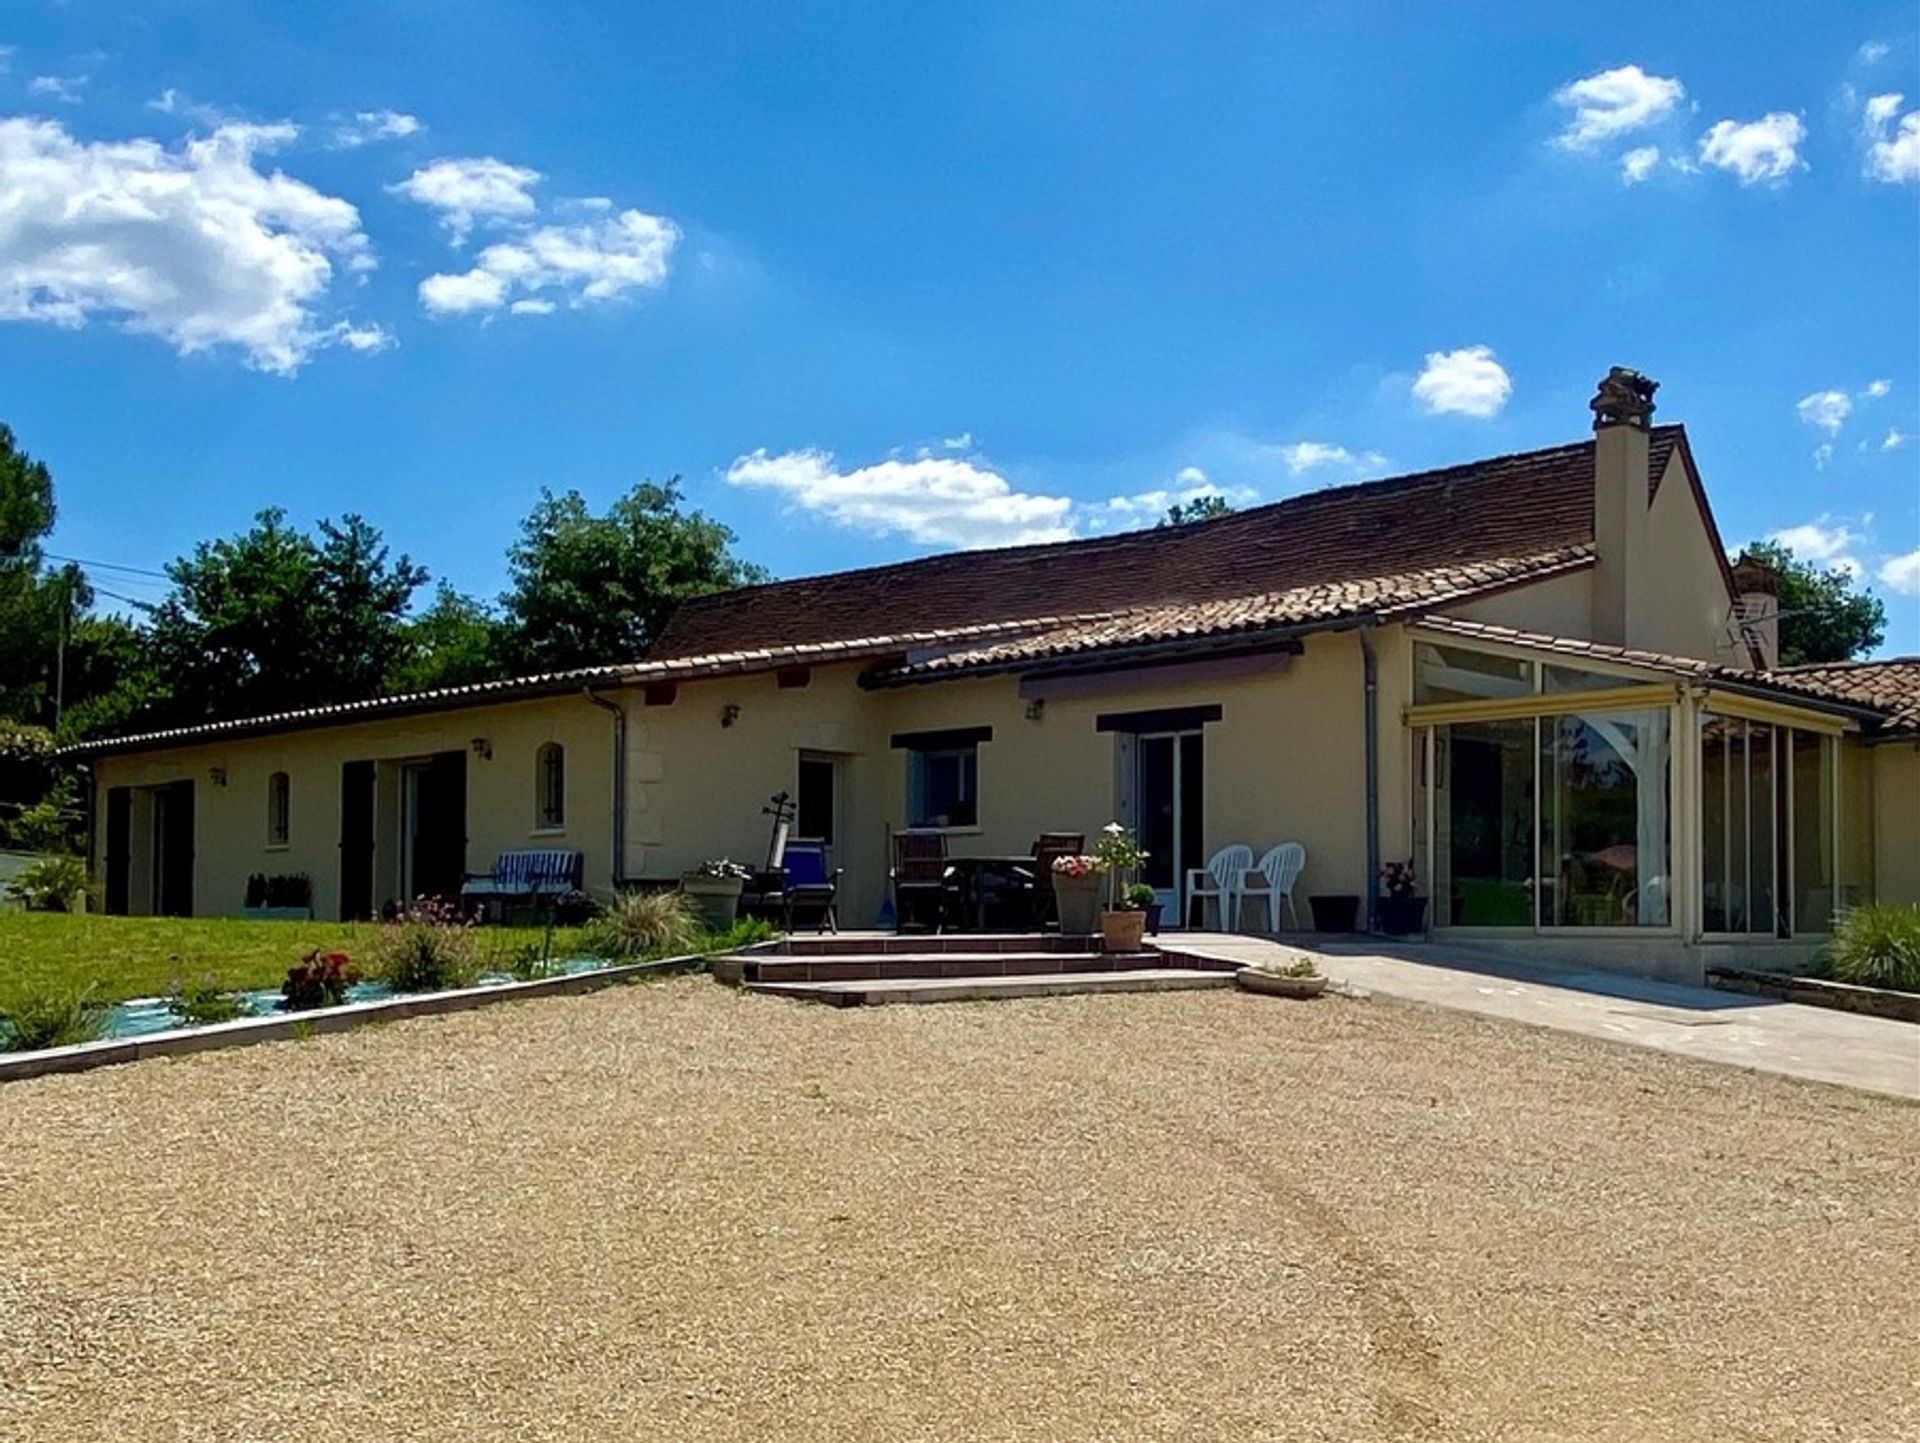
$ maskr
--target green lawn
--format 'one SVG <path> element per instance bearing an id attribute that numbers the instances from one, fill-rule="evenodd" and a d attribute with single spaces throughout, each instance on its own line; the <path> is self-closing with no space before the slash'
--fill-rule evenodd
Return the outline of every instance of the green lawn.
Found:
<path id="1" fill-rule="evenodd" d="M 77 991 L 92 985 L 98 998 L 107 1001 L 166 994 L 178 980 L 212 979 L 225 989 L 278 987 L 288 968 L 312 948 L 344 952 L 359 962 L 378 929 L 376 924 L 189 919 L 50 914 L 0 911 L 0 997 L 21 992 Z M 541 938 L 540 930 L 498 927 L 481 930 L 487 957 L 502 963 L 514 949 Z M 577 947 L 578 930 L 561 929 L 555 933 L 554 955 L 566 957 Z"/>

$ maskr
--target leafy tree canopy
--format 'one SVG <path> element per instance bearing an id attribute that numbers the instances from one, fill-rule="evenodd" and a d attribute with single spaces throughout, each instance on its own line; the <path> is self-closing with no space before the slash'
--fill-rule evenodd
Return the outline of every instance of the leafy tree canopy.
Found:
<path id="1" fill-rule="evenodd" d="M 409 649 L 402 619 L 428 573 L 404 555 L 392 559 L 379 531 L 356 514 L 318 524 L 316 537 L 290 528 L 280 508 L 258 512 L 253 528 L 237 537 L 202 544 L 166 568 L 174 590 L 151 613 L 148 630 L 151 658 L 171 694 L 156 710 L 170 721 L 245 715 L 379 695 Z"/>
<path id="2" fill-rule="evenodd" d="M 1884 639 L 1886 619 L 1884 603 L 1859 587 L 1855 574 L 1838 567 L 1823 569 L 1813 562 L 1799 560 L 1789 548 L 1776 542 L 1759 542 L 1747 548 L 1748 554 L 1778 572 L 1779 649 L 1781 665 L 1848 661 L 1871 653 Z"/>
<path id="3" fill-rule="evenodd" d="M 1195 497 L 1183 503 L 1177 503 L 1169 507 L 1166 518 L 1159 524 L 1163 527 L 1183 525 L 1192 522 L 1213 519 L 1230 513 L 1235 509 L 1224 496 L 1214 493 Z"/>
<path id="4" fill-rule="evenodd" d="M 426 690 L 473 683 L 504 675 L 501 658 L 505 637 L 505 626 L 485 604 L 454 590 L 444 580 L 437 588 L 433 604 L 405 624 L 406 651 L 389 680 L 389 690 L 399 692 Z"/>
<path id="5" fill-rule="evenodd" d="M 677 477 L 663 486 L 644 481 L 613 502 L 604 515 L 594 515 L 578 491 L 543 492 L 508 555 L 512 584 L 503 602 L 507 631 L 502 658 L 506 675 L 637 660 L 659 635 L 672 611 L 686 599 L 767 579 L 764 570 L 732 556 L 733 531 L 697 511 L 683 512 Z"/>

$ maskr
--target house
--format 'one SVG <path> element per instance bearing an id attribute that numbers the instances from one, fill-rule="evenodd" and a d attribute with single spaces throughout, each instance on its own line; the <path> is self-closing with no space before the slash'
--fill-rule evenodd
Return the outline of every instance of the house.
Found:
<path id="1" fill-rule="evenodd" d="M 399 897 L 448 892 L 506 848 L 576 847 L 594 887 L 669 878 L 706 857 L 760 858 L 770 794 L 798 796 L 797 834 L 828 838 L 846 875 L 843 916 L 870 923 L 884 903 L 890 830 L 941 827 L 957 853 L 1024 854 L 1040 831 L 1137 824 L 1152 855 L 1148 878 L 1177 908 L 1184 872 L 1227 842 L 1304 841 L 1310 855 L 1300 894 L 1371 894 L 1380 861 L 1414 858 L 1439 935 L 1686 978 L 1737 949 L 1749 960 L 1802 961 L 1841 907 L 1870 898 L 1920 902 L 1920 659 L 1789 670 L 1774 666 L 1776 609 L 1763 568 L 1729 565 L 1684 427 L 1652 423 L 1654 383 L 1616 368 L 1595 395 L 1590 440 L 1316 493 L 1182 527 L 952 556 L 749 587 L 686 604 L 646 660 L 87 743 L 98 816 L 94 857 L 111 911 L 233 914 L 251 872 L 311 873 L 318 915 L 362 916 Z"/>

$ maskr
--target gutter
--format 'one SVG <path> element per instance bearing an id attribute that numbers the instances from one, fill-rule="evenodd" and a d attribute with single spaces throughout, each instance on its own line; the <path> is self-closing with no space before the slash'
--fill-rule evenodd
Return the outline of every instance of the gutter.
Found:
<path id="1" fill-rule="evenodd" d="M 1371 622 L 1360 625 L 1358 633 L 1363 659 L 1363 718 L 1364 734 L 1366 877 L 1364 892 L 1366 931 L 1377 931 L 1378 879 L 1380 875 L 1378 721 L 1378 671 L 1372 636 Z"/>
<path id="2" fill-rule="evenodd" d="M 623 706 L 596 693 L 588 686 L 581 693 L 590 703 L 611 713 L 613 717 L 613 741 L 611 842 L 612 846 L 611 881 L 616 893 L 625 882 L 626 838 L 627 714 Z"/>

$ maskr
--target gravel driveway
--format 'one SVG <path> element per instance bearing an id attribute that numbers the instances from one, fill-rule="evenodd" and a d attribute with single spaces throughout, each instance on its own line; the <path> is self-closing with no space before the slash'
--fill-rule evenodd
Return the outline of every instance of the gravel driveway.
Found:
<path id="1" fill-rule="evenodd" d="M 594 1440 L 1875 1439 L 1920 1438 L 1913 1338 L 1920 1333 L 1920 1107 L 1393 1002 L 1296 1004 L 1219 992 L 837 1012 L 683 980 L 4 1087 L 0 1103 L 0 1438 L 41 1440 L 526 1439 Z"/>

